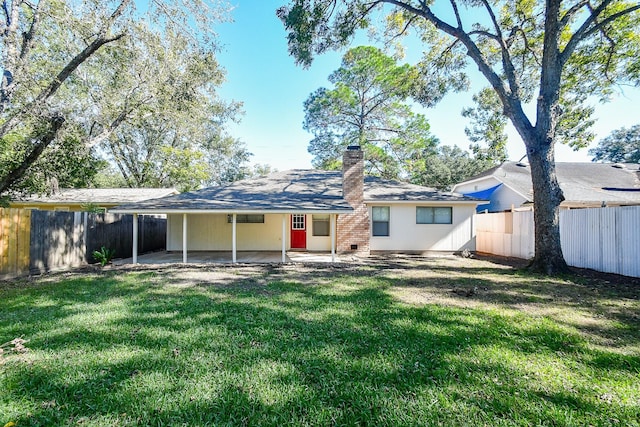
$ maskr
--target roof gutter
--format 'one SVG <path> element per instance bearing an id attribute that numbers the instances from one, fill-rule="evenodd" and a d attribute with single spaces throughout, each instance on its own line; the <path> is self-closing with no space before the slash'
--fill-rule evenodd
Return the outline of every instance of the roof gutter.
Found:
<path id="1" fill-rule="evenodd" d="M 394 204 L 427 205 L 453 205 L 472 204 L 477 205 L 487 203 L 490 201 L 488 200 L 474 200 L 458 201 L 436 200 L 400 200 L 368 199 L 363 202 L 368 205 L 379 204 Z"/>
<path id="2" fill-rule="evenodd" d="M 204 209 L 200 210 L 194 209 L 108 209 L 108 213 L 129 214 L 341 214 L 353 212 L 353 208 L 344 208 L 342 209 L 311 209 L 307 210 L 297 209 L 258 210 L 218 210 Z"/>

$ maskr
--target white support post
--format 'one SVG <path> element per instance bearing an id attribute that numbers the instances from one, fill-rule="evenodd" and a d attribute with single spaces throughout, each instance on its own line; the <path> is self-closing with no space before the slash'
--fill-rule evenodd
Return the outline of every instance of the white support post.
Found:
<path id="1" fill-rule="evenodd" d="M 336 234 L 336 214 L 330 214 L 330 225 L 331 247 L 331 262 L 333 263 L 335 262 Z"/>
<path id="2" fill-rule="evenodd" d="M 236 263 L 237 261 L 237 246 L 236 239 L 237 233 L 236 235 L 237 214 L 233 212 L 232 219 L 232 263 Z"/>
<path id="3" fill-rule="evenodd" d="M 286 261 L 286 214 L 283 214 L 282 217 L 282 263 L 284 264 Z"/>
<path id="4" fill-rule="evenodd" d="M 138 260 L 138 214 L 134 212 L 133 217 L 133 230 L 132 257 L 132 262 L 133 264 L 137 264 Z"/>
<path id="5" fill-rule="evenodd" d="M 187 262 L 187 240 L 188 242 L 187 235 L 187 215 L 185 212 L 183 215 L 183 236 L 182 242 L 183 256 L 183 263 L 186 264 Z"/>

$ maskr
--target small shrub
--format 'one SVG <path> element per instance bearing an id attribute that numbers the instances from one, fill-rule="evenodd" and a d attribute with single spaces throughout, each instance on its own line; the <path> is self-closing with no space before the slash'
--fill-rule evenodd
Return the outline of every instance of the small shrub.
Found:
<path id="1" fill-rule="evenodd" d="M 105 246 L 102 246 L 100 250 L 93 251 L 93 256 L 96 261 L 103 267 L 111 262 L 115 254 L 115 250 L 106 248 Z"/>

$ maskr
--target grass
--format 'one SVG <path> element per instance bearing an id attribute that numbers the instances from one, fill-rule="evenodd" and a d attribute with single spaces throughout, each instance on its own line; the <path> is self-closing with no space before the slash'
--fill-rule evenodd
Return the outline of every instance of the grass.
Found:
<path id="1" fill-rule="evenodd" d="M 620 279 L 578 276 L 554 279 L 526 274 L 507 266 L 481 260 L 443 259 L 420 260 L 408 257 L 347 268 L 286 266 L 208 267 L 113 270 L 55 275 L 0 285 L 0 344 L 22 336 L 29 352 L 12 352 L 9 344 L 0 358 L 0 426 L 13 421 L 17 426 L 60 425 L 106 426 L 113 425 L 369 425 L 640 426 L 640 285 Z"/>

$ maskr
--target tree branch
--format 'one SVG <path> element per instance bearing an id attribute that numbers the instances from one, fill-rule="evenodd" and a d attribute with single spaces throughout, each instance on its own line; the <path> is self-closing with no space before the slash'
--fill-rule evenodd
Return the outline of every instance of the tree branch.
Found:
<path id="1" fill-rule="evenodd" d="M 598 23 L 584 35 L 587 37 L 601 30 L 608 24 L 623 16 L 627 15 L 635 11 L 640 10 L 640 4 L 634 6 L 614 14 L 608 17 L 604 20 Z"/>
<path id="2" fill-rule="evenodd" d="M 33 15 L 32 19 L 31 24 L 28 31 L 23 34 L 22 46 L 20 52 L 19 59 L 24 60 L 32 48 L 31 43 L 38 27 L 40 22 L 41 13 L 40 8 L 42 2 L 37 3 L 39 4 L 32 6 Z"/>
<path id="3" fill-rule="evenodd" d="M 0 127 L 0 138 L 21 122 L 24 116 L 36 110 L 41 106 L 52 96 L 53 96 L 65 80 L 84 62 L 102 46 L 122 38 L 126 34 L 122 33 L 115 36 L 108 37 L 107 34 L 114 22 L 123 12 L 127 5 L 132 0 L 122 0 L 119 5 L 114 11 L 101 28 L 96 39 L 73 58 L 66 65 L 50 83 L 38 96 L 6 121 Z"/>
<path id="4" fill-rule="evenodd" d="M 564 28 L 578 12 L 581 8 L 588 4 L 589 4 L 589 0 L 582 0 L 570 8 L 564 15 L 560 20 L 560 25 L 561 23 L 562 28 Z"/>
<path id="5" fill-rule="evenodd" d="M 505 42 L 501 29 L 494 12 L 487 0 L 481 0 L 490 17 L 496 32 L 496 39 L 500 46 L 503 66 L 511 91 L 515 97 L 519 97 L 520 89 L 519 84 L 508 47 Z"/>
<path id="6" fill-rule="evenodd" d="M 462 30 L 463 24 L 462 26 L 462 21 L 460 15 L 457 4 L 455 0 L 450 0 L 451 5 L 454 11 L 454 12 L 458 26 L 458 29 Z"/>
<path id="7" fill-rule="evenodd" d="M 467 33 L 450 25 L 439 18 L 433 12 L 424 2 L 421 10 L 401 0 L 379 0 L 379 2 L 390 4 L 422 17 L 433 24 L 436 28 L 453 37 L 460 40 L 467 49 L 467 55 L 475 62 L 479 69 L 494 89 L 501 100 L 505 109 L 505 114 L 510 117 L 517 117 L 517 121 L 529 130 L 533 128 L 531 123 L 522 109 L 522 105 L 517 98 L 510 93 L 504 85 L 501 78 L 491 67 L 485 59 L 481 51 Z"/>
<path id="8" fill-rule="evenodd" d="M 572 36 L 561 54 L 560 59 L 563 66 L 573 53 L 578 44 L 586 37 L 590 26 L 595 22 L 597 18 L 606 8 L 610 4 L 612 0 L 604 0 L 589 16 Z"/>

